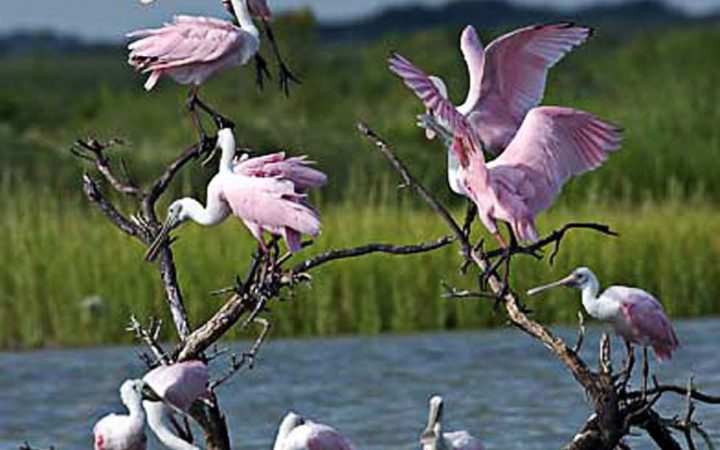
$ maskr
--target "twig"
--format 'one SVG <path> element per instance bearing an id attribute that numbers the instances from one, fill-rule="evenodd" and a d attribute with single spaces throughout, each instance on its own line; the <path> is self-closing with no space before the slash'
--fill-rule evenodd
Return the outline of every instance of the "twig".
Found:
<path id="1" fill-rule="evenodd" d="M 162 327 L 162 320 L 154 318 L 150 318 L 150 323 L 147 329 L 144 328 L 133 314 L 130 319 L 130 323 L 127 330 L 133 332 L 137 338 L 143 340 L 153 353 L 156 359 L 156 361 L 166 365 L 170 363 L 170 358 L 159 343 L 159 339 Z"/>
<path id="2" fill-rule="evenodd" d="M 373 253 L 384 253 L 398 255 L 410 255 L 428 252 L 438 249 L 447 245 L 454 241 L 453 238 L 445 236 L 435 241 L 414 245 L 407 245 L 401 246 L 397 245 L 374 243 L 352 248 L 336 250 L 332 250 L 309 259 L 298 264 L 292 268 L 291 273 L 302 273 L 333 260 L 349 258 L 361 256 Z"/>
<path id="3" fill-rule="evenodd" d="M 453 287 L 442 281 L 441 285 L 445 291 L 442 296 L 443 298 L 462 299 L 476 298 L 496 300 L 497 296 L 493 294 L 489 293 L 481 292 L 472 292 L 468 290 L 464 290 L 460 291 Z"/>
<path id="4" fill-rule="evenodd" d="M 154 211 L 154 205 L 157 200 L 166 190 L 170 183 L 178 172 L 189 162 L 197 158 L 203 149 L 203 143 L 197 143 L 187 148 L 172 162 L 165 168 L 163 172 L 152 184 L 148 190 L 143 202 L 145 207 L 145 213 L 149 220 L 157 220 Z"/>
<path id="5" fill-rule="evenodd" d="M 393 167 L 400 175 L 405 185 L 412 188 L 430 207 L 438 213 L 455 235 L 463 250 L 464 254 L 469 255 L 471 251 L 472 247 L 462 230 L 447 209 L 426 189 L 412 176 L 403 163 L 394 153 L 388 143 L 378 135 L 364 123 L 358 123 L 358 130 L 377 147 L 386 157 L 390 162 Z"/>
<path id="6" fill-rule="evenodd" d="M 236 373 L 243 368 L 247 366 L 248 369 L 252 369 L 254 364 L 255 358 L 260 348 L 264 342 L 271 328 L 270 322 L 262 318 L 256 317 L 254 320 L 255 323 L 259 323 L 262 327 L 261 331 L 254 343 L 248 351 L 244 353 L 238 358 L 234 353 L 231 357 L 231 366 L 229 370 L 210 384 L 209 389 L 214 390 L 232 377 Z"/>
<path id="7" fill-rule="evenodd" d="M 119 139 L 113 139 L 104 143 L 94 139 L 78 139 L 70 149 L 71 153 L 79 157 L 93 162 L 96 168 L 116 191 L 125 195 L 136 197 L 141 197 L 145 194 L 139 188 L 130 182 L 123 182 L 115 175 L 110 165 L 110 158 L 105 154 L 105 150 L 122 143 Z M 122 163 L 121 168 L 126 171 Z"/>
<path id="8" fill-rule="evenodd" d="M 128 218 L 119 212 L 115 207 L 102 193 L 93 179 L 87 173 L 83 175 L 83 190 L 86 197 L 92 202 L 96 204 L 107 218 L 117 227 L 128 235 L 138 237 L 149 242 L 149 237 L 136 225 Z"/>

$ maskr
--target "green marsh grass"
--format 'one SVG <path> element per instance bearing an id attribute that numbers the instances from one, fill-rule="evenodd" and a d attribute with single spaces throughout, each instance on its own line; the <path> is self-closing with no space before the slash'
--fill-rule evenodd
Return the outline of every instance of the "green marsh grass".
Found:
<path id="1" fill-rule="evenodd" d="M 0 92 L 0 261 L 0 348 L 90 345 L 131 341 L 123 328 L 130 314 L 168 318 L 155 268 L 142 260 L 142 247 L 113 228 L 80 195 L 80 174 L 88 168 L 68 154 L 67 148 L 78 136 L 122 137 L 128 144 L 120 150 L 135 180 L 145 180 L 196 138 L 183 107 L 186 90 L 165 79 L 152 94 L 142 91 L 142 77 L 131 72 L 119 47 L 84 54 L 7 57 L 0 66 Z M 605 167 L 568 185 L 555 209 L 540 217 L 544 232 L 566 221 L 606 221 L 622 234 L 615 239 L 579 232 L 569 236 L 554 267 L 529 259 L 519 260 L 512 274 L 518 290 L 555 278 L 578 265 L 591 265 L 605 283 L 636 284 L 660 296 L 672 316 L 696 316 L 719 313 L 720 193 L 720 89 L 719 28 L 709 26 L 623 35 L 604 29 L 550 72 L 545 102 L 581 107 L 624 126 L 624 145 Z M 426 142 L 413 117 L 423 109 L 412 93 L 385 68 L 388 49 L 395 49 L 447 80 L 453 99 L 459 102 L 467 81 L 457 42 L 459 29 L 441 29 L 409 36 L 392 35 L 363 46 L 314 46 L 314 23 L 308 15 L 283 19 L 277 28 L 290 64 L 305 80 L 287 99 L 270 87 L 264 94 L 254 91 L 252 70 L 231 71 L 210 82 L 202 95 L 236 122 L 239 142 L 261 152 L 280 148 L 310 155 L 331 178 L 321 197 L 325 233 L 306 254 L 374 241 L 413 243 L 447 234 L 442 224 L 408 193 L 395 190 L 397 180 L 381 156 L 355 133 L 355 122 L 365 120 L 392 143 L 417 176 L 444 200 L 452 198 L 446 186 L 444 154 L 435 142 Z M 340 262 L 316 270 L 312 285 L 299 287 L 294 297 L 272 305 L 277 335 L 397 332 L 480 327 L 503 323 L 486 301 L 441 300 L 441 279 L 462 288 L 467 281 L 457 276 L 457 249 L 449 248 L 425 255 L 402 257 L 375 256 Z M 231 283 L 236 273 L 244 271 L 253 245 L 241 224 L 231 221 L 211 231 L 190 225 L 183 228 L 175 246 L 180 277 L 193 324 L 205 319 L 223 300 L 208 293 Z M 528 301 L 542 320 L 572 322 L 580 305 L 576 292 L 559 291 Z M 193 164 L 173 184 L 170 195 L 203 195 L 203 185 L 212 172 Z M 103 298 L 103 308 L 95 315 L 81 307 L 81 300 L 94 296 Z M 428 59 L 427 48 L 447 48 Z M 499 33 L 482 33 L 484 42 Z M 453 198 L 458 213 L 464 208 Z"/>
<path id="2" fill-rule="evenodd" d="M 26 187 L 14 188 L 11 196 L 5 183 L 0 206 L 4 212 L 0 233 L 5 239 L 0 251 L 4 267 L 0 274 L 0 348 L 105 344 L 131 341 L 124 327 L 131 313 L 143 318 L 155 315 L 168 319 L 154 266 L 143 261 L 143 247 L 109 225 L 99 212 L 74 197 L 64 197 L 49 189 L 40 192 Z M 720 314 L 720 236 L 720 212 L 701 201 L 694 203 L 603 205 L 598 203 L 571 211 L 560 207 L 542 217 L 541 228 L 546 232 L 567 221 L 604 221 L 622 234 L 616 239 L 578 230 L 568 236 L 554 266 L 528 258 L 519 258 L 513 273 L 514 286 L 521 290 L 558 277 L 580 264 L 594 268 L 603 282 L 642 286 L 662 299 L 671 317 Z M 313 282 L 271 306 L 275 335 L 296 336 L 327 334 L 397 332 L 484 327 L 503 323 L 486 300 L 450 300 L 441 298 L 441 280 L 460 287 L 472 287 L 456 272 L 460 261 L 455 246 L 422 255 L 397 257 L 378 255 L 337 262 L 313 271 Z M 189 224 L 179 230 L 175 250 L 180 280 L 193 324 L 198 324 L 216 309 L 223 299 L 209 295 L 211 291 L 231 284 L 235 273 L 243 273 L 254 245 L 241 223 L 233 220 L 211 230 Z M 297 258 L 332 248 L 360 245 L 370 242 L 417 243 L 447 234 L 441 221 L 425 209 L 391 201 L 364 204 L 336 203 L 323 208 L 324 231 L 317 243 Z M 528 301 L 542 321 L 573 321 L 580 306 L 577 292 L 560 290 Z M 103 299 L 102 310 L 94 315 L 81 306 L 82 299 L 96 295 Z"/>

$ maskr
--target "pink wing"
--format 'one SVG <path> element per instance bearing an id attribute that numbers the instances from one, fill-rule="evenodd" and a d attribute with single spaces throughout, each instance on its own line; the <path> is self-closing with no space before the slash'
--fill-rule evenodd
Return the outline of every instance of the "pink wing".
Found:
<path id="1" fill-rule="evenodd" d="M 264 228 L 279 230 L 285 227 L 290 228 L 298 232 L 314 236 L 320 233 L 320 222 L 318 213 L 305 202 L 305 196 L 296 192 L 292 182 L 275 178 L 261 178 L 238 175 L 224 179 L 222 189 L 223 195 L 234 214 L 246 222 L 250 222 Z"/>
<path id="2" fill-rule="evenodd" d="M 390 70 L 400 76 L 406 85 L 411 88 L 414 92 L 423 102 L 428 110 L 429 110 L 438 118 L 449 126 L 451 131 L 457 136 L 465 137 L 476 139 L 476 137 L 472 135 L 470 126 L 465 116 L 462 115 L 448 99 L 444 97 L 437 87 L 427 75 L 408 60 L 399 54 L 393 54 L 388 60 Z"/>
<path id="3" fill-rule="evenodd" d="M 248 35 L 240 28 L 229 22 L 208 17 L 176 16 L 173 22 L 157 29 L 138 30 L 127 35 L 131 38 L 141 38 L 129 44 L 128 48 L 130 52 L 128 62 L 139 71 L 156 73 L 148 82 L 146 89 L 151 90 L 160 73 L 165 70 L 198 64 L 207 64 L 218 60 L 228 55 L 242 51 Z"/>
<path id="4" fill-rule="evenodd" d="M 234 167 L 234 173 L 255 177 L 275 177 L 288 180 L 292 182 L 298 192 L 304 192 L 312 188 L 318 188 L 322 186 L 326 183 L 327 178 L 324 172 L 308 167 L 314 163 L 304 156 L 286 158 L 284 151 L 270 154 L 252 158 L 241 159 Z"/>
<path id="5" fill-rule="evenodd" d="M 182 410 L 187 410 L 195 400 L 206 397 L 208 393 L 207 388 L 209 380 L 209 370 L 206 364 L 200 361 L 188 361 L 170 365 L 157 367 L 146 374 L 142 379 L 159 395 L 173 405 Z"/>
<path id="6" fill-rule="evenodd" d="M 309 438 L 307 444 L 307 450 L 355 450 L 355 448 L 350 441 L 333 429 L 328 427 L 323 427 L 323 429 L 313 433 Z"/>
<path id="7" fill-rule="evenodd" d="M 525 118 L 516 135 L 502 154 L 488 165 L 491 171 L 509 181 L 510 184 L 517 184 L 523 179 L 527 186 L 515 186 L 513 189 L 525 192 L 524 196 L 531 210 L 536 213 L 550 205 L 564 184 L 571 177 L 598 168 L 607 158 L 609 152 L 618 149 L 621 139 L 619 128 L 586 112 L 564 107 L 539 107 L 531 110 Z"/>
<path id="8" fill-rule="evenodd" d="M 585 42 L 593 30 L 587 27 L 577 26 L 571 23 L 558 23 L 547 25 L 540 25 L 523 28 L 502 36 L 490 43 L 485 54 L 485 64 L 478 104 L 473 109 L 503 109 L 509 111 L 516 124 L 520 124 L 528 111 L 539 104 L 543 97 L 548 70 L 558 62 L 561 58 L 575 47 Z"/>
<path id="9" fill-rule="evenodd" d="M 630 294 L 622 298 L 621 303 L 622 311 L 627 323 L 633 331 L 637 340 L 641 343 L 646 343 L 652 346 L 659 360 L 670 359 L 673 351 L 679 344 L 678 339 L 670 321 L 669 321 L 661 304 L 651 294 L 639 289 L 628 289 Z"/>

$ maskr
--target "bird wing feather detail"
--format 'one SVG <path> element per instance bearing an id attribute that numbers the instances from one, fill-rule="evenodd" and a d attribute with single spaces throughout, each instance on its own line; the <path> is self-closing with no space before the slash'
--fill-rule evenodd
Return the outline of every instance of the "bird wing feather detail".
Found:
<path id="1" fill-rule="evenodd" d="M 584 43 L 592 33 L 591 28 L 565 22 L 552 24 L 526 27 L 504 35 L 491 42 L 485 53 L 485 64 L 479 101 L 474 109 L 493 107 L 497 104 L 509 110 L 514 120 L 519 124 L 530 109 L 538 105 L 543 98 L 548 70 L 575 47 Z"/>

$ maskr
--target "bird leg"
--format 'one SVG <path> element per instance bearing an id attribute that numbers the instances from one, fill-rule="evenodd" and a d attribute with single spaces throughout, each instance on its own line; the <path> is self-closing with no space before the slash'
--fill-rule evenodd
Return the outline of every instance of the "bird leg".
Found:
<path id="1" fill-rule="evenodd" d="M 205 149 L 206 145 L 210 140 L 204 129 L 202 122 L 198 113 L 197 108 L 199 105 L 199 99 L 197 94 L 199 89 L 199 85 L 193 85 L 186 101 L 186 107 L 188 110 L 194 125 L 198 132 L 201 145 L 198 151 L 198 157 Z"/>
<path id="2" fill-rule="evenodd" d="M 477 208 L 473 201 L 468 202 L 468 206 L 462 229 L 462 232 L 469 241 L 471 231 L 472 223 L 477 213 Z"/>
<path id="3" fill-rule="evenodd" d="M 645 399 L 647 398 L 647 389 L 649 373 L 648 355 L 647 346 L 643 346 L 643 360 L 642 367 L 641 388 L 642 398 Z"/>
<path id="4" fill-rule="evenodd" d="M 268 65 L 267 62 L 261 54 L 257 52 L 254 57 L 256 73 L 256 84 L 261 91 L 264 89 L 264 81 L 265 77 L 272 81 L 272 76 L 268 69 Z"/>
<path id="5" fill-rule="evenodd" d="M 272 29 L 266 19 L 264 17 L 262 20 L 265 32 L 271 44 L 272 50 L 277 60 L 279 73 L 279 85 L 281 90 L 285 93 L 286 97 L 289 97 L 289 85 L 291 81 L 297 84 L 302 84 L 301 80 L 290 71 L 282 58 Z"/>
<path id="6" fill-rule="evenodd" d="M 628 340 L 624 340 L 625 345 L 626 349 L 626 358 L 623 370 L 619 376 L 622 378 L 621 387 L 621 391 L 626 391 L 629 381 L 631 377 L 634 366 L 635 361 L 634 354 L 634 349 L 632 345 Z"/>

